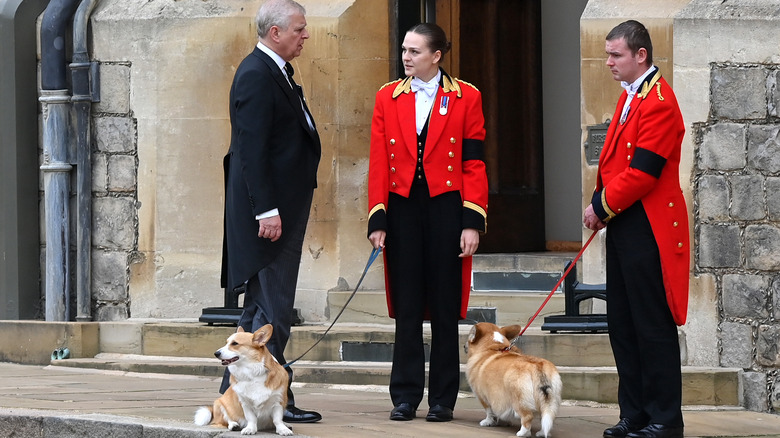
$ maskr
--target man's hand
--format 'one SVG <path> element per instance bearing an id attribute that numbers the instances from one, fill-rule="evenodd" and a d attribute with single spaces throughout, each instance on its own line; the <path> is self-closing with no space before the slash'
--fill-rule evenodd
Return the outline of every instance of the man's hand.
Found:
<path id="1" fill-rule="evenodd" d="M 258 220 L 259 224 L 258 237 L 270 239 L 273 242 L 277 241 L 281 236 L 282 234 L 282 225 L 280 215 L 276 215 L 271 217 Z"/>
<path id="2" fill-rule="evenodd" d="M 460 241 L 460 246 L 462 253 L 458 256 L 462 258 L 472 256 L 476 251 L 478 247 L 479 243 L 479 232 L 475 229 L 467 228 L 462 230 Z"/>
<path id="3" fill-rule="evenodd" d="M 370 241 L 374 249 L 384 248 L 386 234 L 386 230 L 376 230 L 371 233 L 368 238 Z"/>
<path id="4" fill-rule="evenodd" d="M 585 210 L 583 214 L 583 223 L 585 227 L 593 231 L 597 231 L 606 227 L 606 223 L 600 220 L 594 211 L 592 205 L 588 205 Z"/>

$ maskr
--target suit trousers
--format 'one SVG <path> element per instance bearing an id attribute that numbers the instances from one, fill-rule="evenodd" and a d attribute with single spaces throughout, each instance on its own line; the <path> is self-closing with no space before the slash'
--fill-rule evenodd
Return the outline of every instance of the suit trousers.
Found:
<path id="1" fill-rule="evenodd" d="M 284 351 L 290 336 L 293 317 L 295 296 L 302 251 L 302 246 L 308 221 L 309 211 L 307 208 L 292 224 L 282 224 L 282 235 L 289 233 L 278 256 L 247 281 L 244 296 L 243 310 L 238 324 L 246 331 L 255 331 L 266 324 L 273 324 L 273 333 L 266 347 L 282 366 L 287 362 L 284 356 Z M 293 369 L 286 367 L 289 376 L 288 387 L 288 406 L 295 406 L 294 396 L 290 388 L 293 378 Z M 229 372 L 226 370 L 220 390 L 222 394 L 229 386 Z M 311 193 L 307 205 L 311 205 Z"/>
<path id="2" fill-rule="evenodd" d="M 429 406 L 441 405 L 454 409 L 460 380 L 458 327 L 461 303 L 461 279 L 460 238 L 462 230 L 462 202 L 459 192 L 450 192 L 431 198 L 426 184 L 414 184 L 408 199 L 391 193 L 388 201 L 387 218 L 386 256 L 395 320 L 395 340 L 390 385 L 391 399 L 394 405 L 405 402 L 417 407 L 422 400 L 425 383 L 425 353 L 423 339 L 423 320 L 430 317 L 432 338 L 430 348 L 429 394 L 428 398 Z"/>
<path id="3" fill-rule="evenodd" d="M 673 427 L 683 427 L 683 421 L 681 409 L 682 395 L 681 363 L 677 328 L 667 304 L 658 248 L 655 238 L 642 203 L 638 201 L 608 223 L 606 243 L 607 279 L 607 316 L 610 340 L 619 376 L 618 399 L 621 417 L 640 423 L 657 423 Z"/>

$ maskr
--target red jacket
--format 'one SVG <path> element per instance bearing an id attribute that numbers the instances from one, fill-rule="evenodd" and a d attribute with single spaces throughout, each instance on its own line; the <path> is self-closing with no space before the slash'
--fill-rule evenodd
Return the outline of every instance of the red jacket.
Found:
<path id="1" fill-rule="evenodd" d="M 599 161 L 597 183 L 591 205 L 596 213 L 603 221 L 607 222 L 637 201 L 641 201 L 650 222 L 659 250 L 667 301 L 675 321 L 679 326 L 685 323 L 687 315 L 690 257 L 690 249 L 688 227 L 688 213 L 679 180 L 679 166 L 684 127 L 682 116 L 673 91 L 657 70 L 651 74 L 634 97 L 624 124 L 619 122 L 627 95 L 626 91 L 622 94 L 608 130 L 606 139 Z"/>
<path id="2" fill-rule="evenodd" d="M 486 231 L 488 188 L 485 164 L 483 160 L 483 143 L 485 136 L 481 94 L 473 85 L 453 78 L 442 71 L 442 77 L 433 106 L 423 154 L 423 167 L 431 198 L 449 191 L 459 191 L 463 200 L 463 227 Z M 377 93 L 372 122 L 368 188 L 368 233 L 381 229 L 386 230 L 385 214 L 390 191 L 405 197 L 409 196 L 417 164 L 417 139 L 415 119 L 415 96 L 411 89 L 411 77 L 385 84 Z M 463 281 L 462 317 L 465 317 L 471 283 L 471 257 L 463 259 L 462 277 Z M 393 313 L 388 295 L 388 304 L 391 317 Z"/>

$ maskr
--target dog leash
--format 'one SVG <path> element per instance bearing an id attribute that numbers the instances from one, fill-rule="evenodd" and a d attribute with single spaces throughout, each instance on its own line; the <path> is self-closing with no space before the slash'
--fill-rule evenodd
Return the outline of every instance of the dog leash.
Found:
<path id="1" fill-rule="evenodd" d="M 371 253 L 361 276 L 355 288 L 343 306 L 330 325 L 314 344 L 308 348 L 305 352 L 295 359 L 284 364 L 283 367 L 288 368 L 303 357 L 317 345 L 322 341 L 343 313 L 355 295 L 359 288 L 370 267 L 381 252 L 382 248 L 374 248 Z"/>
<path id="2" fill-rule="evenodd" d="M 525 326 L 516 337 L 511 340 L 507 350 L 511 349 L 515 342 L 521 337 L 551 298 L 554 293 L 572 269 L 596 235 L 598 231 L 593 231 L 590 237 L 578 253 L 568 268 L 558 281 L 534 315 L 530 318 Z"/>

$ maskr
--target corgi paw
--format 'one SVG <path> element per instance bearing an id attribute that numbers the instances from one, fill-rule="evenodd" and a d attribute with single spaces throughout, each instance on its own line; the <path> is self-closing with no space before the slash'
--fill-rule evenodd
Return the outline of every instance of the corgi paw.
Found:
<path id="1" fill-rule="evenodd" d="M 249 424 L 245 428 L 241 430 L 241 435 L 252 435 L 256 434 L 257 430 L 257 426 Z"/>
<path id="2" fill-rule="evenodd" d="M 497 426 L 498 422 L 493 418 L 488 417 L 480 421 L 479 425 L 483 427 L 488 427 Z"/>
<path id="3" fill-rule="evenodd" d="M 278 435 L 285 436 L 291 436 L 294 434 L 293 431 L 283 424 L 276 426 L 276 432 Z"/>
<path id="4" fill-rule="evenodd" d="M 228 421 L 228 425 L 227 426 L 228 430 L 233 431 L 237 431 L 241 429 L 241 427 L 239 423 L 234 421 Z"/>
<path id="5" fill-rule="evenodd" d="M 527 428 L 524 426 L 522 426 L 520 430 L 516 433 L 516 436 L 521 437 L 530 437 L 531 435 L 531 430 Z"/>

